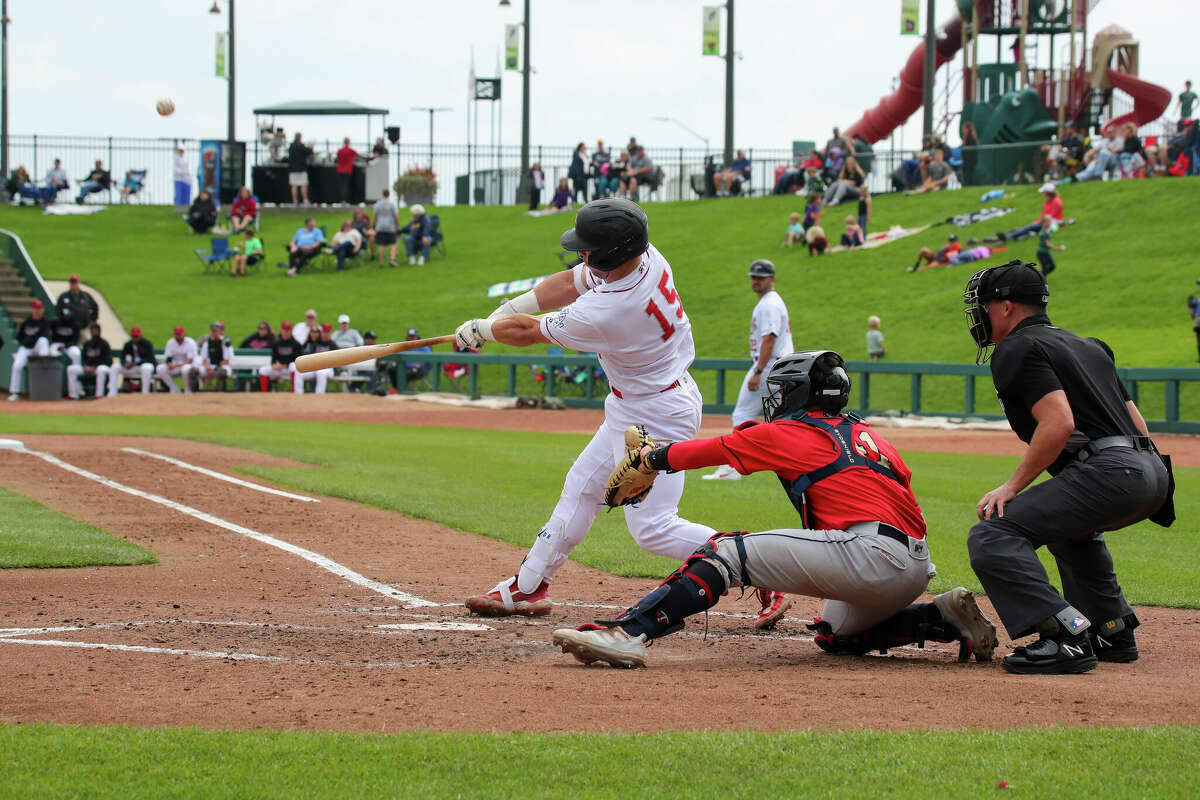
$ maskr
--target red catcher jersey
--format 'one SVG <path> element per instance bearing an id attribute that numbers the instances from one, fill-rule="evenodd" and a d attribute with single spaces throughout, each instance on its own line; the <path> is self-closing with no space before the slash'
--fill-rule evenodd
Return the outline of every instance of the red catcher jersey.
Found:
<path id="1" fill-rule="evenodd" d="M 856 522 L 881 521 L 901 530 L 911 537 L 920 539 L 926 536 L 925 520 L 911 488 L 911 471 L 894 448 L 866 423 L 860 421 L 852 427 L 852 445 L 858 454 L 889 467 L 898 480 L 893 480 L 866 467 L 848 467 L 814 484 L 806 492 L 811 526 L 820 529 L 844 530 Z M 766 424 L 748 423 L 729 435 L 708 439 L 673 444 L 668 454 L 673 469 L 693 469 L 729 463 L 743 475 L 759 471 L 772 471 L 789 482 L 833 461 L 839 455 L 839 446 L 831 435 L 804 423 L 782 420 Z M 812 417 L 837 424 L 842 416 L 811 413 Z"/>

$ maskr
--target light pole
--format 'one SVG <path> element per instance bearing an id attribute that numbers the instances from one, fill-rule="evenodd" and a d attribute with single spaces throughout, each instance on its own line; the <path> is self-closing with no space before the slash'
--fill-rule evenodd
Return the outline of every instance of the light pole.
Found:
<path id="1" fill-rule="evenodd" d="M 228 8 L 227 54 L 226 63 L 228 88 L 227 103 L 227 142 L 235 142 L 235 51 L 234 0 L 227 0 Z M 221 11 L 217 2 L 214 1 L 208 13 L 220 16 Z"/>
<path id="2" fill-rule="evenodd" d="M 433 167 L 434 145 L 434 117 L 435 113 L 440 112 L 451 111 L 452 109 L 448 107 L 411 107 L 410 110 L 415 111 L 425 111 L 429 113 L 429 167 L 432 172 Z"/>
<path id="3" fill-rule="evenodd" d="M 725 6 L 727 13 L 727 51 L 725 56 L 726 62 L 725 113 L 725 139 L 723 157 L 724 165 L 731 165 L 734 149 L 733 101 L 734 61 L 735 56 L 734 43 L 734 0 L 726 0 Z"/>
<path id="4" fill-rule="evenodd" d="M 656 121 L 673 123 L 704 142 L 705 150 L 705 157 L 709 154 L 710 147 L 708 138 L 703 136 L 682 122 L 669 116 L 656 116 L 652 118 Z"/>
<path id="5" fill-rule="evenodd" d="M 8 161 L 8 126 L 9 122 L 7 80 L 7 27 L 11 21 L 7 14 L 7 0 L 3 0 L 0 9 L 0 177 L 7 179 L 9 174 Z"/>
<path id="6" fill-rule="evenodd" d="M 522 126 L 519 177 L 517 192 L 517 203 L 528 200 L 530 188 L 529 183 L 530 153 L 530 14 L 530 0 L 524 0 L 523 39 L 523 67 L 521 71 L 523 79 L 522 100 Z M 510 0 L 500 0 L 500 7 L 511 6 Z"/>

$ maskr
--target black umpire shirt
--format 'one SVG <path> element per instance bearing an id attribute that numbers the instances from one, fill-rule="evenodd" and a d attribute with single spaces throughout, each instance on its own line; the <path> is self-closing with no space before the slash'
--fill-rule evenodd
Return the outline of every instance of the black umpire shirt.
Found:
<path id="1" fill-rule="evenodd" d="M 1052 326 L 1047 315 L 1034 315 L 1023 320 L 996 346 L 991 364 L 994 385 L 1011 427 L 1021 440 L 1027 443 L 1032 439 L 1037 423 L 1031 412 L 1034 405 L 1047 394 L 1060 389 L 1064 391 L 1074 417 L 1075 430 L 1064 452 L 1049 471 L 1055 475 L 1066 460 L 1063 456 L 1074 453 L 1085 441 L 1110 436 L 1140 436 L 1126 405 L 1129 397 L 1117 374 L 1113 352 L 1103 341 L 1095 338 L 1084 339 L 1069 331 Z"/>

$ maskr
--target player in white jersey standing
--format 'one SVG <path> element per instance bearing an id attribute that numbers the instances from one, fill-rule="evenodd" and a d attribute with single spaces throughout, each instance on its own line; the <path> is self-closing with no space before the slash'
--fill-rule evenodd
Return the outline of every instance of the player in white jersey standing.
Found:
<path id="1" fill-rule="evenodd" d="M 550 613 L 549 582 L 584 538 L 601 506 L 608 474 L 625 455 L 624 429 L 640 422 L 653 438 L 680 442 L 696 436 L 701 421 L 702 397 L 687 370 L 696 355 L 689 321 L 675 287 L 669 263 L 649 242 L 647 216 L 637 204 L 622 198 L 605 198 L 586 204 L 577 215 L 574 228 L 562 234 L 562 248 L 579 253 L 583 263 L 551 276 L 528 293 L 506 302 L 486 319 L 468 320 L 456 332 L 459 345 L 476 350 L 489 340 L 520 347 L 543 343 L 597 353 L 610 382 L 603 423 L 569 470 L 558 502 L 515 575 L 503 581 L 489 592 L 466 599 L 470 611 L 489 616 L 538 616 Z M 685 484 L 683 474 L 663 475 L 643 503 L 625 508 L 627 526 L 635 541 L 648 552 L 684 559 L 716 533 L 712 528 L 680 518 L 677 507 Z M 561 309 L 553 314 L 533 316 L 537 311 Z"/>
<path id="2" fill-rule="evenodd" d="M 788 310 L 782 298 L 774 289 L 776 269 L 771 261 L 760 259 L 753 262 L 748 273 L 752 289 L 759 298 L 751 317 L 749 344 L 751 364 L 741 385 L 732 418 L 734 429 L 762 414 L 763 408 L 762 402 L 767 388 L 764 378 L 778 358 L 793 352 Z M 739 480 L 741 476 L 731 465 L 723 465 L 712 473 L 702 477 L 706 480 Z"/>

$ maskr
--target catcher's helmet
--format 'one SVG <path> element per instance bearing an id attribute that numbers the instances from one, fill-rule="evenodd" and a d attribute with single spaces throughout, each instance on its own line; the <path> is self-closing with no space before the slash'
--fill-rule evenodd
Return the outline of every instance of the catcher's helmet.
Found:
<path id="1" fill-rule="evenodd" d="M 845 362 L 839 354 L 830 350 L 809 350 L 786 355 L 777 360 L 766 378 L 768 392 L 763 401 L 764 415 L 768 422 L 801 410 L 816 409 L 830 413 L 837 413 L 847 404 L 852 383 L 844 368 Z"/>
<path id="2" fill-rule="evenodd" d="M 624 198 L 603 198 L 587 203 L 578 213 L 573 228 L 564 232 L 561 238 L 561 245 L 564 250 L 576 252 L 588 251 L 590 255 L 587 260 L 589 266 L 599 271 L 608 271 L 616 268 L 645 252 L 649 246 L 647 217 L 643 210 L 635 203 Z"/>
<path id="3" fill-rule="evenodd" d="M 977 272 L 968 280 L 963 297 L 967 306 L 965 310 L 969 333 L 977 346 L 976 364 L 982 364 L 988 361 L 993 347 L 991 322 L 984 307 L 986 302 L 1006 300 L 1044 308 L 1049 301 L 1049 290 L 1044 276 L 1033 264 L 1015 259 L 1001 266 L 985 268 Z"/>
<path id="4" fill-rule="evenodd" d="M 774 277 L 776 273 L 775 265 L 771 261 L 764 259 L 757 259 L 751 265 L 748 274 L 749 277 Z"/>

